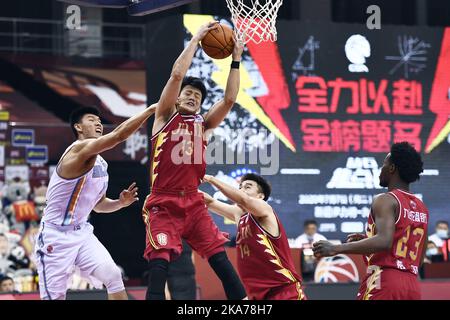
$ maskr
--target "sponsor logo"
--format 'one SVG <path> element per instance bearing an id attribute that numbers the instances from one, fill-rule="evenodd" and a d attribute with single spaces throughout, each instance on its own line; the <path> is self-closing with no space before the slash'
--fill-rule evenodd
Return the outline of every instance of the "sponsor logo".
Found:
<path id="1" fill-rule="evenodd" d="M 45 145 L 41 145 L 39 146 L 27 146 L 26 149 L 26 162 L 29 163 L 47 163 L 48 161 L 48 147 Z"/>
<path id="2" fill-rule="evenodd" d="M 35 206 L 33 202 L 23 200 L 25 201 L 17 201 L 13 203 L 13 209 L 15 213 L 15 217 L 17 222 L 32 221 L 36 221 L 40 218 L 39 217 L 36 212 Z"/>
<path id="3" fill-rule="evenodd" d="M 47 251 L 48 253 L 52 253 L 53 251 L 53 247 L 54 246 L 51 245 L 47 246 Z"/>
<path id="4" fill-rule="evenodd" d="M 21 146 L 33 145 L 34 143 L 34 130 L 30 129 L 13 129 L 12 132 L 12 145 L 16 147 Z"/>

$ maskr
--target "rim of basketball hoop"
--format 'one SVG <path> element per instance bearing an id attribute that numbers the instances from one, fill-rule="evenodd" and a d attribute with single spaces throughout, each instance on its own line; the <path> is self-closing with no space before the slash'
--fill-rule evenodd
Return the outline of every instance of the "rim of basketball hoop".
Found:
<path id="1" fill-rule="evenodd" d="M 273 42 L 277 41 L 277 37 L 276 22 L 278 11 L 283 3 L 283 0 L 246 0 L 251 1 L 252 5 L 250 6 L 244 3 L 245 0 L 226 0 L 227 6 L 231 14 L 231 19 L 233 23 L 235 32 L 237 39 L 246 43 L 252 41 L 257 44 L 270 41 Z"/>

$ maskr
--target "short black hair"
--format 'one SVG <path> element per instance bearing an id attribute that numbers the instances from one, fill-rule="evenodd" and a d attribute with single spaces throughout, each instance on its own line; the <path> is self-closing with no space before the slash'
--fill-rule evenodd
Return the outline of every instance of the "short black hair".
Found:
<path id="1" fill-rule="evenodd" d="M 12 278 L 8 276 L 3 276 L 5 277 L 1 277 L 0 280 L 0 286 L 4 281 L 9 280 L 10 280 L 14 282 L 13 278 Z"/>
<path id="2" fill-rule="evenodd" d="M 207 92 L 206 88 L 201 79 L 196 77 L 187 76 L 183 79 L 180 91 L 180 94 L 184 87 L 189 85 L 201 91 L 202 97 L 201 101 L 202 105 L 203 103 L 206 98 Z"/>
<path id="3" fill-rule="evenodd" d="M 259 192 L 263 193 L 264 195 L 264 200 L 266 201 L 268 200 L 271 193 L 271 187 L 267 180 L 266 180 L 262 177 L 256 174 L 252 173 L 247 173 L 241 177 L 241 183 L 248 180 L 256 182 L 258 186 Z"/>
<path id="4" fill-rule="evenodd" d="M 392 145 L 390 152 L 390 159 L 391 163 L 395 165 L 398 170 L 400 177 L 403 181 L 407 183 L 411 183 L 415 181 L 420 179 L 420 175 L 423 171 L 423 162 L 420 155 L 410 143 L 406 142 L 400 142 Z"/>
<path id="5" fill-rule="evenodd" d="M 447 221 L 443 220 L 440 220 L 436 222 L 436 226 L 440 225 L 438 224 L 444 224 L 448 226 L 446 227 L 449 227 L 449 223 Z"/>
<path id="6" fill-rule="evenodd" d="M 78 134 L 75 128 L 74 127 L 75 124 L 80 122 L 83 116 L 87 114 L 93 114 L 97 116 L 101 116 L 99 111 L 96 107 L 90 106 L 83 106 L 72 111 L 70 115 L 70 122 L 71 128 L 76 138 L 78 138 Z"/>
<path id="7" fill-rule="evenodd" d="M 317 228 L 318 224 L 317 221 L 316 221 L 312 219 L 308 219 L 310 220 L 305 220 L 303 226 L 306 227 L 309 225 L 314 224 Z"/>

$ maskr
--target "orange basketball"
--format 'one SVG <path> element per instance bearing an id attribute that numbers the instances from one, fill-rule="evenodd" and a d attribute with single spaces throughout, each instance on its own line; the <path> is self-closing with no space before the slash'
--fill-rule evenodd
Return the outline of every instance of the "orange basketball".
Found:
<path id="1" fill-rule="evenodd" d="M 233 30 L 229 27 L 222 24 L 218 24 L 217 28 L 209 31 L 206 35 L 201 42 L 201 45 L 206 54 L 212 58 L 217 59 L 222 59 L 226 58 L 231 55 L 234 48 Z"/>

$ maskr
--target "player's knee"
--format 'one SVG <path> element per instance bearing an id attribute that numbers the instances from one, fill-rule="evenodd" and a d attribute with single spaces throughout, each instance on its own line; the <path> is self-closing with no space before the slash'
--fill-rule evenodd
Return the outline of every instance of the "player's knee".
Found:
<path id="1" fill-rule="evenodd" d="M 109 294 L 110 293 L 114 293 L 125 290 L 122 278 L 122 274 L 120 269 L 115 264 L 111 263 L 107 263 L 100 266 L 95 270 L 93 275 L 104 284 Z"/>
<path id="2" fill-rule="evenodd" d="M 209 257 L 208 261 L 211 266 L 228 262 L 229 260 L 227 256 L 225 251 L 223 251 L 218 253 L 217 253 Z"/>
<path id="3" fill-rule="evenodd" d="M 169 263 L 167 260 L 163 259 L 154 259 L 149 261 L 150 276 L 155 275 L 155 273 L 159 277 L 163 275 L 167 275 L 169 264 Z"/>
<path id="4" fill-rule="evenodd" d="M 153 259 L 149 261 L 148 289 L 146 295 L 146 300 L 164 300 L 165 296 L 164 291 L 168 272 L 169 262 L 164 259 L 159 258 L 157 259 Z"/>
<path id="5" fill-rule="evenodd" d="M 212 256 L 208 259 L 209 264 L 213 269 L 221 281 L 225 291 L 227 298 L 233 300 L 238 300 L 242 299 L 246 297 L 246 293 L 244 288 L 237 274 L 227 256 L 225 252 L 222 251 Z"/>
<path id="6" fill-rule="evenodd" d="M 119 279 L 121 282 L 122 280 L 122 273 L 120 269 L 115 265 L 112 265 L 112 264 L 108 266 L 109 273 L 109 282 L 115 281 Z"/>
<path id="7" fill-rule="evenodd" d="M 225 252 L 220 252 L 216 254 L 215 254 L 208 259 L 209 264 L 219 277 L 220 279 L 225 280 L 230 280 L 236 278 L 236 274 L 234 269 Z"/>

